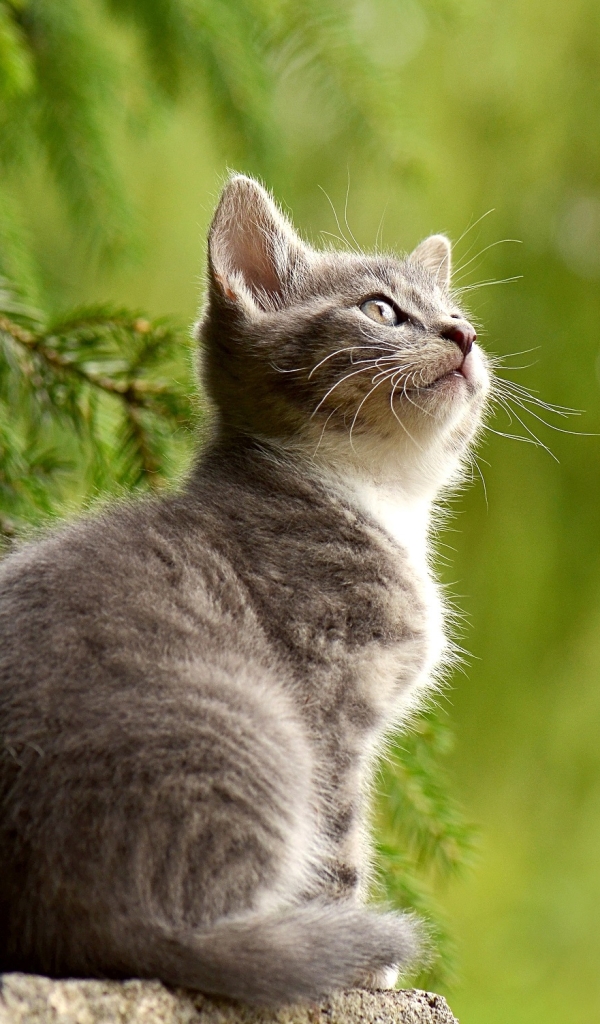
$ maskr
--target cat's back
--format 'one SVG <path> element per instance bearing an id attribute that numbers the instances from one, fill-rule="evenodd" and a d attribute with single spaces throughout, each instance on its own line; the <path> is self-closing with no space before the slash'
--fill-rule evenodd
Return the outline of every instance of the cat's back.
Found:
<path id="1" fill-rule="evenodd" d="M 215 513 L 202 502 L 177 495 L 158 500 L 141 500 L 86 517 L 42 539 L 23 546 L 0 564 L 0 684 L 3 688 L 41 681 L 48 687 L 53 679 L 68 680 L 82 670 L 98 680 L 110 663 L 111 675 L 120 667 L 184 659 L 203 642 L 218 642 L 217 632 L 226 633 L 231 621 L 252 618 L 245 594 L 223 545 L 217 544 L 218 528 Z"/>

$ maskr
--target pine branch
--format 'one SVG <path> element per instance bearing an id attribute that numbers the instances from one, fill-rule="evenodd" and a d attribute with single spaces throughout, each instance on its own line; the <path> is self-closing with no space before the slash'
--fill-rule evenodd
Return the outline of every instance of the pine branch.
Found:
<path id="1" fill-rule="evenodd" d="M 165 412 L 168 408 L 171 414 L 182 419 L 190 412 L 183 393 L 168 388 L 164 383 L 154 383 L 134 376 L 135 366 L 128 366 L 117 379 L 93 371 L 88 364 L 80 361 L 81 351 L 66 351 L 56 343 L 66 343 L 84 332 L 89 335 L 88 340 L 97 343 L 107 331 L 126 331 L 148 334 L 148 344 L 173 342 L 172 332 L 160 325 L 152 325 L 146 320 L 133 316 L 102 314 L 93 309 L 88 315 L 81 313 L 77 319 L 77 333 L 72 325 L 51 332 L 33 333 L 0 313 L 0 331 L 22 346 L 41 357 L 54 372 L 73 376 L 82 382 L 121 399 L 129 406 Z M 144 363 L 143 355 L 137 359 L 137 369 L 141 368 Z"/>
<path id="2" fill-rule="evenodd" d="M 379 894 L 398 908 L 415 910 L 428 922 L 433 946 L 437 952 L 437 959 L 429 969 L 413 980 L 421 986 L 436 985 L 451 980 L 454 969 L 454 950 L 436 895 L 451 878 L 460 874 L 473 859 L 476 843 L 476 831 L 465 820 L 462 812 L 454 799 L 441 763 L 452 747 L 452 734 L 438 711 L 430 710 L 413 722 L 409 730 L 400 736 L 382 766 L 382 783 L 374 824 L 378 839 L 377 854 Z"/>
<path id="3" fill-rule="evenodd" d="M 160 487 L 171 475 L 176 439 L 194 417 L 189 396 L 193 389 L 187 364 L 189 343 L 181 331 L 162 319 L 154 322 L 132 311 L 102 307 L 79 310 L 59 321 L 46 325 L 42 313 L 24 304 L 6 284 L 0 281 L 0 380 L 0 400 L 12 425 L 3 438 L 4 487 L 13 505 L 21 507 L 28 501 L 33 519 L 40 510 L 31 493 L 16 483 L 28 474 L 14 471 L 14 466 L 29 465 L 31 481 L 38 478 L 43 464 L 47 482 L 67 467 L 47 455 L 37 464 L 33 452 L 41 449 L 40 439 L 59 432 L 62 448 L 75 445 L 80 475 L 85 475 L 82 459 L 96 468 L 104 467 L 100 475 L 102 485 Z M 165 380 L 159 374 L 170 368 L 175 379 Z M 11 533 L 10 522 L 3 532 Z"/>

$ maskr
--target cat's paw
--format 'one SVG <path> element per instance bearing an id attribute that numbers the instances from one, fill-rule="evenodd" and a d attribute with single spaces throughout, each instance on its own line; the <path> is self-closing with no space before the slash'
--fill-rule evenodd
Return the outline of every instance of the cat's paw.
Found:
<path id="1" fill-rule="evenodd" d="M 397 983 L 399 974 L 399 968 L 394 966 L 390 966 L 373 971 L 360 977 L 356 982 L 356 987 L 374 990 L 388 989 L 394 989 Z"/>

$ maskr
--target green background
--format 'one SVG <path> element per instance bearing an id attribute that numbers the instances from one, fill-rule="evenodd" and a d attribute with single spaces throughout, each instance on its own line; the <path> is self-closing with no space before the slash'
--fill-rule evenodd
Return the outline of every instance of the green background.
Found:
<path id="1" fill-rule="evenodd" d="M 339 232 L 329 200 L 361 245 L 409 249 L 428 233 L 441 230 L 458 240 L 474 221 L 493 210 L 457 244 L 457 266 L 484 252 L 457 275 L 463 285 L 523 275 L 515 282 L 474 288 L 463 294 L 490 352 L 512 356 L 505 374 L 546 399 L 585 411 L 578 419 L 551 422 L 590 434 L 600 430 L 600 5 L 594 0 L 449 0 L 435 4 L 410 0 L 364 0 L 351 6 L 353 31 L 375 89 L 386 88 L 373 135 L 320 80 L 317 61 L 288 59 L 270 69 L 275 82 L 276 140 L 269 162 L 238 149 L 199 90 L 188 90 L 177 103 L 147 96 L 140 84 L 145 73 L 134 34 L 102 17 L 96 29 L 113 54 L 122 87 L 121 117 L 109 125 L 135 214 L 136 253 L 112 262 L 93 257 L 67 217 L 42 158 L 26 164 L 14 187 L 23 207 L 47 307 L 56 310 L 79 303 L 108 299 L 192 322 L 201 295 L 205 232 L 226 168 L 262 173 L 304 234 L 317 245 Z M 487 498 L 479 476 L 452 505 L 456 514 L 440 540 L 440 572 L 464 618 L 461 641 L 471 654 L 443 700 L 457 737 L 450 763 L 456 791 L 480 834 L 474 864 L 440 894 L 458 944 L 457 981 L 447 995 L 462 1024 L 581 1024 L 600 1018 L 600 438 L 559 433 L 523 416 L 551 451 L 488 433 L 479 451 Z M 489 423 L 500 432 L 525 433 L 500 410 Z"/>

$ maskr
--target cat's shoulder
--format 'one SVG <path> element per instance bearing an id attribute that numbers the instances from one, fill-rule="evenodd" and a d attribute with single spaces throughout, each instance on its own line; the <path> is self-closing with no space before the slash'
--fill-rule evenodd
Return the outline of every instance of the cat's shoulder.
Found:
<path id="1" fill-rule="evenodd" d="M 183 495 L 175 494 L 159 498 L 147 497 L 114 502 L 108 506 L 92 509 L 59 526 L 40 531 L 34 536 L 18 544 L 0 563 L 0 595 L 21 585 L 61 585 L 70 590 L 72 584 L 84 590 L 86 581 L 108 579 L 121 575 L 126 580 L 136 566 L 150 565 L 155 558 L 167 563 L 177 555 L 181 557 L 186 549 L 186 539 L 197 531 L 204 512 Z"/>

